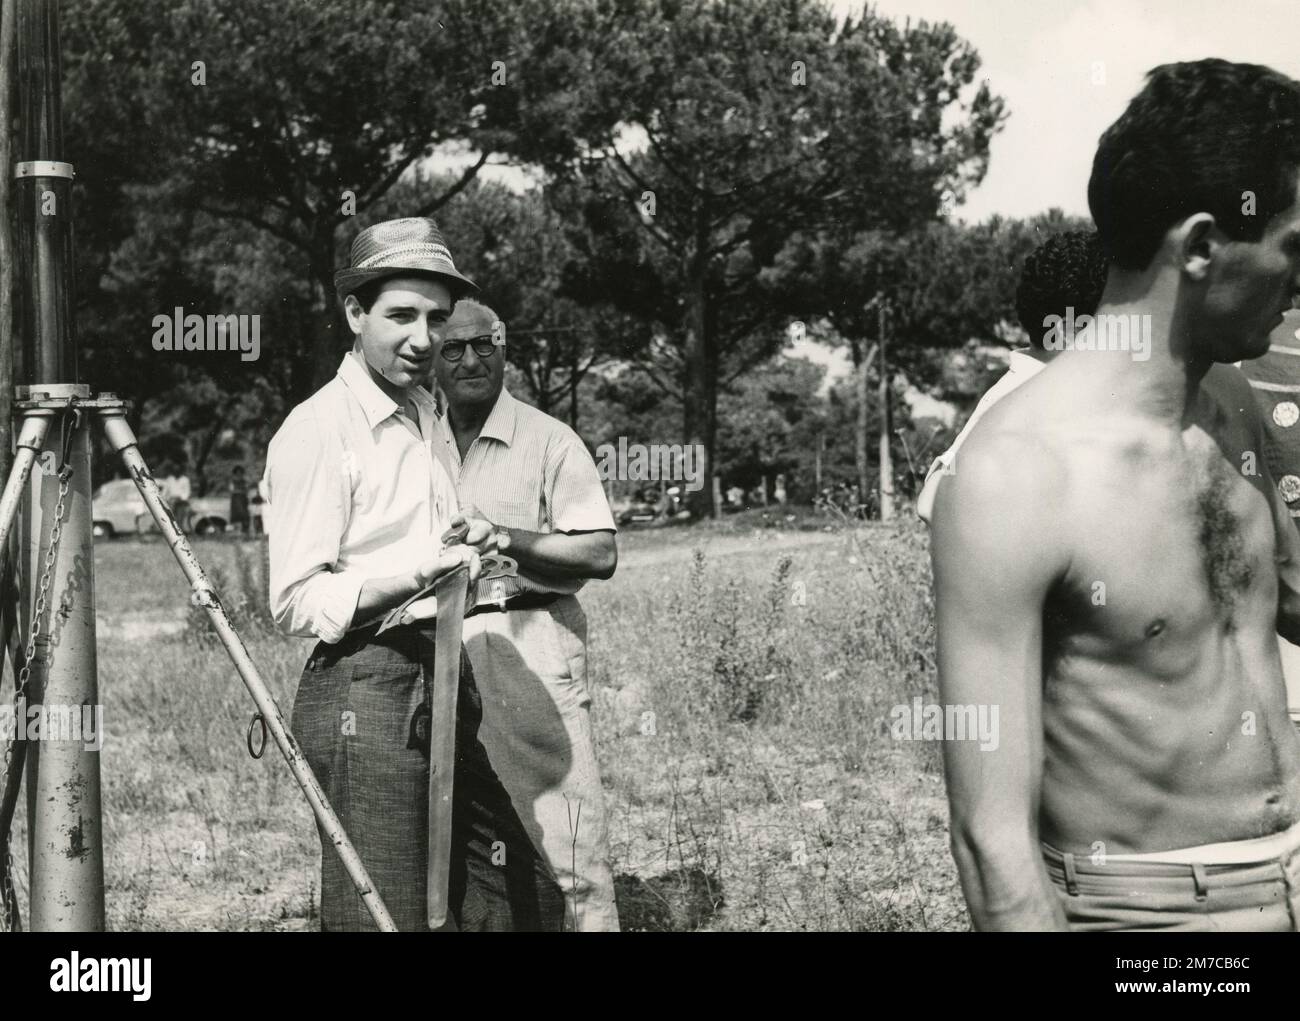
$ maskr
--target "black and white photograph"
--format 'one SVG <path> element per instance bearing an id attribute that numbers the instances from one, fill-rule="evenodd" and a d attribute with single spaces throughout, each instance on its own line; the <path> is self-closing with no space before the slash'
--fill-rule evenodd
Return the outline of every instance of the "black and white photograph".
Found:
<path id="1" fill-rule="evenodd" d="M 1300 8 L 1281 0 L 0 0 L 0 859 L 0 929 L 9 934 L 218 934 L 236 955 L 254 932 L 739 933 L 946 934 L 943 954 L 997 954 L 976 931 L 1170 933 L 1161 953 L 1103 947 L 1105 990 L 1219 996 L 1252 992 L 1250 952 L 1193 954 L 1174 934 L 1300 932 Z M 34 976 L 48 990 L 148 995 L 149 971 L 79 949 Z"/>

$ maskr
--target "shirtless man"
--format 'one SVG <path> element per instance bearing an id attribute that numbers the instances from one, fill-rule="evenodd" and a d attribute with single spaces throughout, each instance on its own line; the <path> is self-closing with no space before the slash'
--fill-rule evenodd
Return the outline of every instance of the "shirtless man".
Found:
<path id="1" fill-rule="evenodd" d="M 1300 543 L 1264 465 L 1263 442 L 1248 386 L 1236 400 L 1210 397 L 1201 384 L 1211 365 L 1258 357 L 1300 288 L 1300 84 L 1263 67 L 1214 60 L 1161 66 L 1101 141 L 1089 186 L 1089 202 L 1111 264 L 1098 314 L 1149 317 L 1152 342 L 1143 359 L 1105 344 L 1075 345 L 983 416 L 938 491 L 932 521 L 941 689 L 945 704 L 1000 706 L 997 750 L 981 751 L 978 742 L 948 741 L 944 747 L 954 854 L 974 924 L 980 929 L 1141 928 L 1293 928 L 1300 909 L 1300 740 L 1289 723 L 1275 633 L 1300 641 Z"/>

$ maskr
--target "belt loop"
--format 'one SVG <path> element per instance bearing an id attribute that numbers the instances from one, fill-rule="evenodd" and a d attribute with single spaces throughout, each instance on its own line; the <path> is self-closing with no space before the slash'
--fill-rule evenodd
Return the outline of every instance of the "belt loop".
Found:
<path id="1" fill-rule="evenodd" d="M 1077 873 L 1075 865 L 1075 857 L 1072 853 L 1066 852 L 1062 856 L 1067 892 L 1072 896 L 1077 896 L 1079 892 Z"/>
<path id="2" fill-rule="evenodd" d="M 1196 900 L 1206 900 L 1208 893 L 1208 878 L 1205 866 L 1200 863 L 1195 863 L 1191 865 L 1196 891 Z"/>

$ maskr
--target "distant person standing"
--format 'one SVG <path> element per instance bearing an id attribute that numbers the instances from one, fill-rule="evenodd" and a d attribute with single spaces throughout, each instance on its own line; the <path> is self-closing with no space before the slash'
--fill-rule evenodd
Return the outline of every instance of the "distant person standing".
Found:
<path id="1" fill-rule="evenodd" d="M 254 517 L 256 529 L 260 532 L 269 535 L 271 523 L 271 506 L 269 500 L 269 490 L 264 476 L 258 479 L 257 488 L 258 499 L 254 501 Z"/>
<path id="2" fill-rule="evenodd" d="M 504 387 L 504 341 L 495 312 L 470 298 L 459 301 L 434 347 L 433 366 L 443 397 L 440 419 L 441 442 L 435 442 L 456 486 L 461 509 L 451 525 L 469 529 L 464 541 L 484 552 L 498 552 L 518 562 L 518 578 L 505 578 L 497 589 L 485 591 L 465 622 L 464 640 L 483 699 L 481 740 L 526 829 L 553 869 L 566 899 L 566 927 L 582 931 L 617 931 L 618 919 L 608 852 L 604 800 L 592 737 L 586 669 L 587 620 L 575 594 L 591 578 L 608 579 L 616 567 L 615 525 L 593 459 L 578 436 L 567 425 L 513 398 Z"/>
<path id="3" fill-rule="evenodd" d="M 243 465 L 236 465 L 232 471 L 230 485 L 230 519 L 231 525 L 237 527 L 244 534 L 249 534 L 250 524 L 248 486 Z"/>
<path id="4" fill-rule="evenodd" d="M 178 528 L 182 531 L 188 533 L 190 529 L 190 502 L 192 494 L 190 481 L 178 464 L 168 459 L 163 462 L 160 469 L 167 474 L 157 480 L 164 499 L 170 508 Z"/>

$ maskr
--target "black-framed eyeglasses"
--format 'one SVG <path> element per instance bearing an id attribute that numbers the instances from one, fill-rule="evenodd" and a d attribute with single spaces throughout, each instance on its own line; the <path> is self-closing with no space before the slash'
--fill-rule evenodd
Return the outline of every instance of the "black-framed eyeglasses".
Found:
<path id="1" fill-rule="evenodd" d="M 481 360 L 490 357 L 498 347 L 492 335 L 483 335 L 463 340 L 447 340 L 443 342 L 441 349 L 441 356 L 448 362 L 459 362 L 463 357 L 467 346 L 472 346 L 477 357 Z"/>

